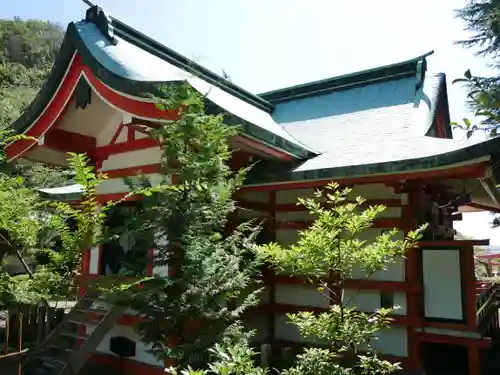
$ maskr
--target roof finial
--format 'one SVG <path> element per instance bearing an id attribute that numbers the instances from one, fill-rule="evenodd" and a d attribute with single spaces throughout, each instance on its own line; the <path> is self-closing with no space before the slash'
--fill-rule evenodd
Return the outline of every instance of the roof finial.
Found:
<path id="1" fill-rule="evenodd" d="M 88 9 L 86 13 L 85 21 L 89 22 L 94 23 L 104 36 L 106 36 L 111 43 L 116 44 L 118 42 L 114 35 L 114 28 L 112 24 L 112 19 L 106 13 L 103 9 L 96 5 L 94 5 Z"/>

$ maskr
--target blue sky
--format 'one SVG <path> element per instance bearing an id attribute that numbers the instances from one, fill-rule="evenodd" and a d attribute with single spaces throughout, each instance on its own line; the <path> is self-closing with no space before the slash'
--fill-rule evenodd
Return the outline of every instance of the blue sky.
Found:
<path id="1" fill-rule="evenodd" d="M 450 106 L 452 119 L 457 121 L 470 115 L 464 105 L 464 90 L 450 82 L 469 68 L 476 74 L 490 74 L 487 60 L 475 57 L 472 51 L 453 45 L 453 41 L 466 37 L 460 20 L 454 19 L 454 10 L 463 6 L 466 0 L 421 0 L 417 1 L 373 0 L 342 1 L 338 0 L 218 0 L 101 0 L 97 2 L 109 13 L 188 57 L 218 73 L 226 71 L 235 83 L 255 93 L 329 77 L 404 60 L 435 50 L 435 54 L 429 58 L 429 71 L 447 73 Z M 46 19 L 64 24 L 82 19 L 87 7 L 81 0 L 22 0 L 10 1 L 4 0 L 0 10 L 0 18 L 14 17 Z M 500 230 L 492 231 L 487 228 L 490 218 L 488 214 L 468 214 L 459 228 L 465 234 L 491 237 L 494 243 L 500 244 Z"/>

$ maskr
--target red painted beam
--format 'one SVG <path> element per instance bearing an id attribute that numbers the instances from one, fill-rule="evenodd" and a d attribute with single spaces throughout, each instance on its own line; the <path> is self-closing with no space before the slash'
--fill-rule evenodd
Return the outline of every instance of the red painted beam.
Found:
<path id="1" fill-rule="evenodd" d="M 261 152 L 278 159 L 286 161 L 290 161 L 294 159 L 291 155 L 284 152 L 268 146 L 258 141 L 252 139 L 243 135 L 239 135 L 234 138 L 234 141 L 257 151 Z"/>
<path id="2" fill-rule="evenodd" d="M 463 337 L 444 335 L 425 333 L 418 333 L 418 337 L 420 342 L 427 342 L 447 344 L 462 346 L 471 347 L 483 348 L 485 349 L 491 347 L 492 343 L 490 339 L 483 338 L 481 339 L 475 338 Z"/>
<path id="3" fill-rule="evenodd" d="M 366 207 L 380 205 L 384 205 L 388 207 L 401 207 L 402 203 L 400 199 L 370 199 L 365 201 L 362 205 L 362 207 Z M 275 207 L 275 211 L 280 212 L 298 212 L 307 211 L 307 208 L 301 204 L 293 203 L 289 203 L 285 204 L 277 204 Z M 242 199 L 238 199 L 239 205 L 246 208 L 259 210 L 264 211 L 270 210 L 270 203 L 249 201 Z M 344 203 L 355 202 L 353 201 L 348 201 Z"/>
<path id="4" fill-rule="evenodd" d="M 146 174 L 162 173 L 164 170 L 161 164 L 151 164 L 147 165 L 132 167 L 118 169 L 101 171 L 101 172 L 105 174 L 110 178 L 115 178 L 128 177 Z"/>
<path id="5" fill-rule="evenodd" d="M 96 147 L 96 139 L 92 137 L 56 128 L 49 131 L 45 136 L 43 140 L 43 146 L 44 146 L 53 150 L 62 152 L 89 153 Z"/>
<path id="6" fill-rule="evenodd" d="M 430 247 L 434 246 L 441 247 L 459 247 L 482 246 L 489 246 L 489 239 L 484 239 L 482 240 L 457 240 L 435 241 L 420 241 L 419 244 L 420 247 Z"/>
<path id="7" fill-rule="evenodd" d="M 495 213 L 500 213 L 500 208 L 495 207 L 487 205 L 480 204 L 471 202 L 471 203 L 466 204 L 466 206 L 482 211 L 487 211 Z"/>
<path id="8" fill-rule="evenodd" d="M 457 167 L 452 167 L 448 169 L 434 169 L 425 171 L 400 173 L 380 175 L 370 175 L 357 177 L 335 178 L 306 181 L 275 183 L 248 186 L 241 188 L 246 191 L 261 191 L 284 190 L 289 190 L 311 188 L 322 188 L 331 182 L 337 181 L 343 184 L 358 184 L 381 183 L 388 183 L 406 179 L 428 179 L 437 178 L 441 179 L 450 178 L 476 178 L 483 177 L 487 167 L 483 164 L 474 164 L 470 165 Z"/>
<path id="9" fill-rule="evenodd" d="M 397 228 L 404 229 L 409 223 L 398 218 L 382 218 L 380 219 L 376 219 L 371 226 L 373 228 L 381 228 L 388 229 Z M 281 229 L 297 229 L 297 230 L 309 228 L 314 221 L 287 221 L 283 222 L 276 222 L 276 228 Z"/>
<path id="10" fill-rule="evenodd" d="M 475 255 L 477 258 L 482 259 L 500 259 L 500 253 L 495 253 L 493 254 L 489 254 Z"/>
<path id="11" fill-rule="evenodd" d="M 140 150 L 151 148 L 159 146 L 159 142 L 155 139 L 151 138 L 142 138 L 140 139 L 132 140 L 127 142 L 111 144 L 106 146 L 96 147 L 92 153 L 92 156 L 96 159 L 100 160 L 104 160 L 111 155 L 120 154 Z"/>
<path id="12" fill-rule="evenodd" d="M 58 120 L 68 104 L 80 77 L 80 71 L 81 59 L 79 55 L 75 54 L 69 67 L 57 92 L 54 96 L 49 104 L 38 118 L 31 125 L 25 135 L 38 139 L 47 133 L 51 126 Z M 18 157 L 36 145 L 37 142 L 30 139 L 23 139 L 9 144 L 6 148 L 7 160 L 10 161 Z"/>
<path id="13" fill-rule="evenodd" d="M 400 291 L 417 291 L 421 289 L 421 284 L 411 284 L 407 282 L 384 281 L 369 279 L 350 279 L 343 282 L 343 288 L 366 290 L 377 290 Z M 274 276 L 274 280 L 277 284 L 300 285 L 313 285 L 317 286 L 320 285 L 320 279 L 301 276 L 291 276 L 280 274 Z M 271 284 L 273 280 L 264 279 L 265 284 Z"/>
<path id="14" fill-rule="evenodd" d="M 278 303 L 273 304 L 263 304 L 259 305 L 252 309 L 247 312 L 248 314 L 263 313 L 281 313 L 279 314 L 297 313 L 301 311 L 307 311 L 315 313 L 320 313 L 329 311 L 329 307 L 325 307 L 305 306 L 288 304 Z M 414 326 L 414 322 L 411 317 L 406 316 L 402 315 L 390 315 L 391 323 L 395 325 L 406 326 Z"/>
<path id="15" fill-rule="evenodd" d="M 167 374 L 163 366 L 161 367 L 154 366 L 146 363 L 137 361 L 127 358 L 120 357 L 113 355 L 109 354 L 97 353 L 93 353 L 89 359 L 89 363 L 99 364 L 119 371 L 119 373 L 127 374 L 156 375 L 163 375 Z M 115 370 L 110 372 L 115 373 Z"/>

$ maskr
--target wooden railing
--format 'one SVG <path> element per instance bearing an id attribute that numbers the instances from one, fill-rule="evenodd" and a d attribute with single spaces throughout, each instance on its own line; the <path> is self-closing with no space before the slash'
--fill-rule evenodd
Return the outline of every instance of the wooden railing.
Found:
<path id="1" fill-rule="evenodd" d="M 481 288 L 482 292 L 478 294 L 476 302 L 476 320 L 479 327 L 483 320 L 489 313 L 491 308 L 496 301 L 497 293 L 499 289 L 498 284 L 494 283 L 490 283 L 487 288 L 483 287 Z"/>
<path id="2" fill-rule="evenodd" d="M 28 305 L 18 305 L 8 310 L 5 323 L 4 341 L 5 355 L 12 351 L 19 351 L 23 349 L 27 346 L 32 346 L 42 342 L 64 317 L 66 309 L 46 306 Z"/>

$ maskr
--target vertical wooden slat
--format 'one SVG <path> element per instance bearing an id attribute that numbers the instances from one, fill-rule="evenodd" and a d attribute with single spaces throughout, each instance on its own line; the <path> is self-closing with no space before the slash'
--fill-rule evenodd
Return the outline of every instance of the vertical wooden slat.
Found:
<path id="1" fill-rule="evenodd" d="M 53 309 L 51 307 L 47 307 L 46 312 L 45 331 L 45 337 L 47 337 L 50 333 L 52 330 L 53 313 Z"/>
<path id="2" fill-rule="evenodd" d="M 10 308 L 8 311 L 7 309 L 7 314 L 5 324 L 5 330 L 4 334 L 5 340 L 5 354 L 8 354 L 9 343 L 10 333 L 10 321 L 11 313 Z"/>
<path id="3" fill-rule="evenodd" d="M 37 330 L 36 345 L 38 346 L 44 339 L 46 337 L 44 329 L 45 328 L 46 308 L 46 306 L 38 306 L 37 309 Z"/>
<path id="4" fill-rule="evenodd" d="M 19 321 L 18 340 L 18 351 L 21 352 L 23 348 L 23 339 L 22 341 L 23 335 L 23 329 L 24 315 L 22 310 L 20 310 L 19 313 L 18 317 Z M 18 375 L 22 375 L 22 365 L 20 362 L 18 365 Z"/>

